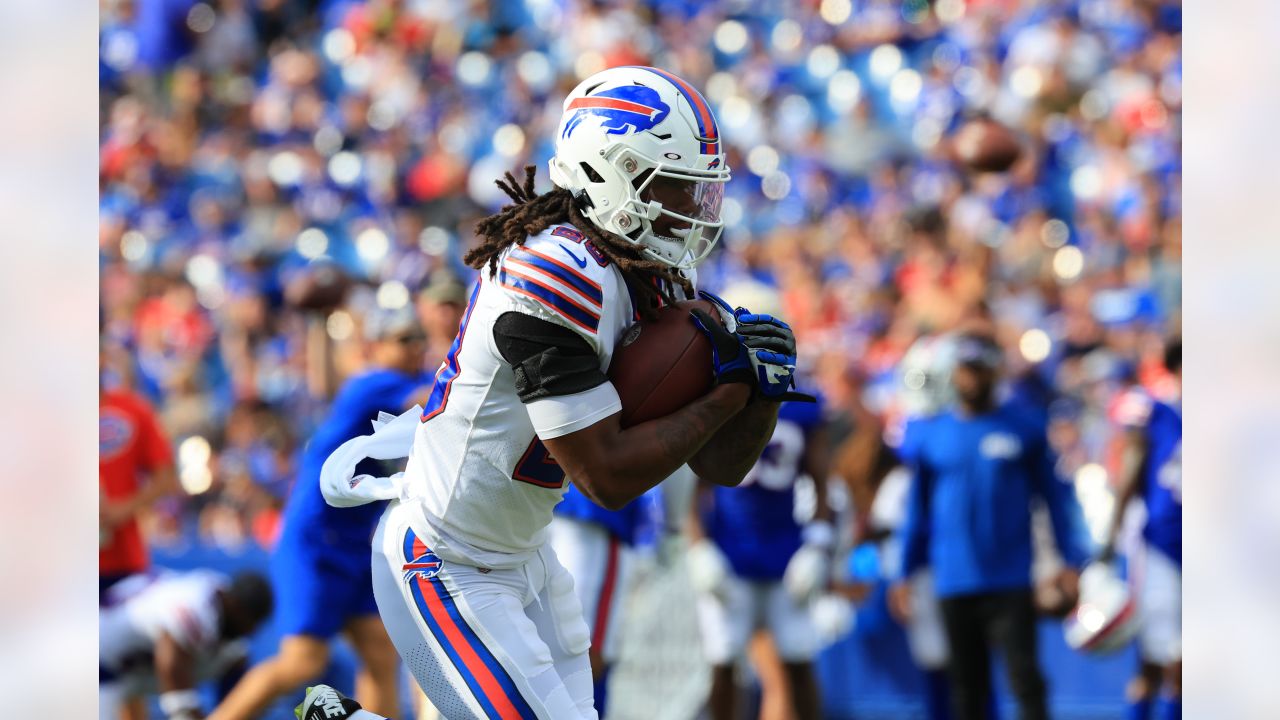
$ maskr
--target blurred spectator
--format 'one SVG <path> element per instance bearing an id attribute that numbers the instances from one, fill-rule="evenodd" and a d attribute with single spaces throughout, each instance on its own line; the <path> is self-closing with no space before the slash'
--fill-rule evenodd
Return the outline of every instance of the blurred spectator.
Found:
<path id="1" fill-rule="evenodd" d="M 99 383 L 99 435 L 100 507 L 99 598 L 101 602 L 107 590 L 125 577 L 146 571 L 149 567 L 148 552 L 139 526 L 139 516 L 159 500 L 180 490 L 174 467 L 172 450 L 169 441 L 149 405 L 137 395 L 119 386 L 119 381 L 111 376 L 105 350 L 99 355 L 103 360 Z"/>
<path id="2" fill-rule="evenodd" d="M 1036 651 L 1036 612 L 1031 585 L 1032 553 L 1032 499 L 1043 499 L 1051 518 L 1055 541 L 1067 564 L 1058 580 L 1073 606 L 1079 571 L 1088 556 L 1082 519 L 1072 488 L 1057 478 L 1043 423 L 1015 403 L 998 403 L 995 395 L 1001 351 L 989 334 L 970 330 L 958 337 L 952 381 L 957 397 L 954 407 L 909 425 L 902 445 L 913 474 L 904 533 L 900 582 L 892 591 L 892 605 L 901 617 L 911 617 L 910 589 L 905 581 L 924 566 L 932 570 L 950 651 L 948 666 L 955 717 L 965 720 L 985 718 L 991 703 L 991 651 L 1000 651 L 1022 719 L 1047 719 L 1047 694 Z"/>
<path id="3" fill-rule="evenodd" d="M 419 295 L 417 302 L 418 314 L 427 333 L 427 349 L 423 368 L 434 371 L 443 362 L 461 322 L 467 301 L 466 287 L 452 274 L 441 271 L 432 276 L 431 281 Z"/>

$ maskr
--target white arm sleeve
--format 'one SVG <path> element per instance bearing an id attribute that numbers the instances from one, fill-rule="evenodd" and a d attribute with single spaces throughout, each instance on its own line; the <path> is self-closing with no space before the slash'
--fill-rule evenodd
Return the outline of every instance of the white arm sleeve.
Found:
<path id="1" fill-rule="evenodd" d="M 525 405 L 538 437 L 544 440 L 557 438 L 587 427 L 621 410 L 621 402 L 616 390 L 610 381 L 585 391 L 570 395 L 548 397 L 533 401 Z"/>

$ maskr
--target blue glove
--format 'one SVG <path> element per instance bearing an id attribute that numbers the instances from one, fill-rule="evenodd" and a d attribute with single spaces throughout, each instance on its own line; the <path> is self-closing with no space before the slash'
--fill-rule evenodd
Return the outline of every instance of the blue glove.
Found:
<path id="1" fill-rule="evenodd" d="M 710 342 L 712 347 L 712 361 L 715 385 L 734 383 L 744 383 L 756 386 L 756 378 L 747 349 L 740 338 L 732 332 L 726 329 L 709 314 L 699 308 L 690 311 L 694 323 Z"/>
<path id="2" fill-rule="evenodd" d="M 796 344 L 794 334 L 787 323 L 771 315 L 751 313 L 742 307 L 735 310 L 736 332 L 746 346 L 753 370 L 756 374 L 761 395 L 771 401 L 794 400 L 816 401 L 810 396 L 793 392 L 796 360 Z"/>
<path id="3" fill-rule="evenodd" d="M 722 298 L 708 291 L 703 290 L 699 290 L 698 295 L 700 299 L 710 302 L 719 309 L 721 318 L 724 326 L 731 332 L 736 331 L 736 317 L 734 308 L 726 301 Z"/>

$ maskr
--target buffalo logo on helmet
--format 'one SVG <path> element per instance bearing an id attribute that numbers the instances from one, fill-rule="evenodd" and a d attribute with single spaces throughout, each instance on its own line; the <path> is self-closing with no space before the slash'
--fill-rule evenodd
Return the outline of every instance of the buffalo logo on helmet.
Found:
<path id="1" fill-rule="evenodd" d="M 670 108 L 654 89 L 640 85 L 627 85 L 603 90 L 595 94 L 575 99 L 569 105 L 567 110 L 573 113 L 566 124 L 561 137 L 567 137 L 588 117 L 598 118 L 606 135 L 625 135 L 655 128 L 669 115 Z"/>

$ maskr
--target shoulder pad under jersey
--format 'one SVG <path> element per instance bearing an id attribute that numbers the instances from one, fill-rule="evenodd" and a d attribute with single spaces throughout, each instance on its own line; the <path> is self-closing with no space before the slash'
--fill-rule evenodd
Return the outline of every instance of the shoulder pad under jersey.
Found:
<path id="1" fill-rule="evenodd" d="M 495 284 L 522 309 L 567 326 L 592 339 L 600 330 L 602 318 L 607 318 L 617 300 L 617 272 L 582 233 L 568 225 L 557 225 L 505 251 L 500 259 L 497 272 L 493 277 Z"/>

